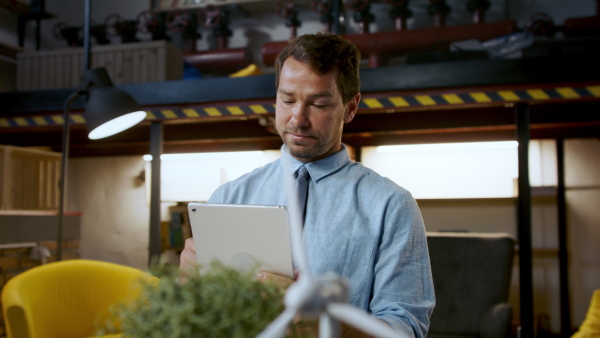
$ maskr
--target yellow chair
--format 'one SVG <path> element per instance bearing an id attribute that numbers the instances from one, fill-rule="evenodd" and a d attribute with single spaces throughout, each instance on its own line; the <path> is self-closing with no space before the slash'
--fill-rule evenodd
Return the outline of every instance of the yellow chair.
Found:
<path id="1" fill-rule="evenodd" d="M 142 280 L 154 282 L 159 279 L 139 269 L 111 263 L 89 260 L 78 259 L 51 263 L 33 268 L 18 275 L 9 280 L 2 291 L 2 304 L 8 338 L 76 338 L 95 336 L 97 324 L 109 321 L 118 328 L 120 323 L 111 316 L 110 311 L 113 305 L 125 303 L 138 297 L 142 288 Z"/>
<path id="2" fill-rule="evenodd" d="M 600 337 L 600 289 L 596 289 L 593 294 L 589 309 L 583 322 L 576 333 L 570 337 L 572 338 L 585 338 Z"/>

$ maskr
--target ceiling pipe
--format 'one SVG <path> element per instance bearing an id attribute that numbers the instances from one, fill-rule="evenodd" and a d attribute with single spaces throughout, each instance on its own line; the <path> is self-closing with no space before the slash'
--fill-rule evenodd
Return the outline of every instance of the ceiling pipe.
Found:
<path id="1" fill-rule="evenodd" d="M 407 28 L 407 20 L 414 15 L 408 7 L 409 0 L 385 0 L 385 3 L 391 6 L 392 10 L 390 13 L 391 18 L 395 21 L 395 28 L 397 31 L 406 30 Z"/>
<path id="2" fill-rule="evenodd" d="M 502 36 L 512 34 L 518 30 L 515 22 L 511 20 L 488 23 L 484 23 L 476 25 L 447 26 L 416 30 L 410 30 L 379 32 L 366 34 L 342 35 L 343 38 L 347 39 L 356 45 L 360 52 L 365 57 L 372 53 L 386 53 L 400 55 L 413 51 L 420 51 L 442 43 L 446 43 L 471 39 L 477 39 L 483 41 Z M 264 43 L 262 51 L 263 62 L 268 66 L 272 66 L 277 55 L 287 44 L 287 41 L 276 41 Z"/>
<path id="3" fill-rule="evenodd" d="M 446 0 L 430 0 L 430 6 L 428 7 L 428 11 L 430 15 L 434 16 L 434 27 L 441 27 L 446 25 L 446 18 L 452 9 L 446 4 Z"/>
<path id="4" fill-rule="evenodd" d="M 228 11 L 222 10 L 218 7 L 213 5 L 209 5 L 199 11 L 197 16 L 200 26 L 207 29 L 212 28 L 213 36 L 217 38 L 217 49 L 224 49 L 228 48 L 228 38 L 232 36 L 232 32 L 229 28 L 229 15 Z"/>
<path id="5" fill-rule="evenodd" d="M 324 26 L 327 32 L 332 32 L 332 26 L 334 19 L 333 9 L 333 5 L 330 0 L 311 0 L 311 9 L 315 12 L 320 14 L 320 21 Z"/>
<path id="6" fill-rule="evenodd" d="M 187 11 L 183 10 L 178 10 L 174 11 L 168 12 L 165 19 L 165 23 L 167 30 L 177 34 L 181 34 L 183 42 L 183 52 L 194 52 L 196 49 L 196 40 L 201 38 L 201 36 L 197 31 L 198 26 L 196 18 Z"/>
<path id="7" fill-rule="evenodd" d="M 195 51 L 188 52 L 184 54 L 184 60 L 205 74 L 210 73 L 216 75 L 226 75 L 246 67 L 251 61 L 251 56 L 248 48 L 228 48 L 228 38 L 233 34 L 229 27 L 229 16 L 227 11 L 223 11 L 218 7 L 213 5 L 209 5 L 198 12 L 198 16 L 199 25 L 205 28 L 213 28 L 213 34 L 217 39 L 217 48 L 212 50 L 199 52 Z"/>
<path id="8" fill-rule="evenodd" d="M 350 10 L 354 11 L 353 19 L 358 25 L 358 34 L 366 34 L 370 32 L 369 26 L 375 19 L 375 18 L 370 11 L 371 0 L 343 0 L 344 6 Z"/>
<path id="9" fill-rule="evenodd" d="M 290 28 L 290 37 L 294 39 L 297 35 L 297 28 L 301 26 L 301 22 L 298 18 L 298 10 L 296 4 L 291 0 L 277 0 L 275 8 L 275 12 L 281 17 L 285 19 L 285 26 Z"/>
<path id="10" fill-rule="evenodd" d="M 355 12 L 353 16 L 354 21 L 358 26 L 358 35 L 365 35 L 370 33 L 369 24 L 375 20 L 374 15 L 370 12 L 371 6 L 371 0 L 343 0 L 345 7 Z M 380 52 L 376 51 L 372 51 L 367 54 L 369 68 L 374 68 L 381 67 L 384 62 Z"/>
<path id="11" fill-rule="evenodd" d="M 484 23 L 485 21 L 485 13 L 489 8 L 491 4 L 490 1 L 486 0 L 470 0 L 467 4 L 467 9 L 472 12 L 473 12 L 473 23 L 476 24 Z"/>

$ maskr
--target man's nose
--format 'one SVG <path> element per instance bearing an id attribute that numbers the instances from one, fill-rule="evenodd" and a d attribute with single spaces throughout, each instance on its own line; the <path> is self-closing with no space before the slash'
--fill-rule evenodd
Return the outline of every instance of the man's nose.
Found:
<path id="1" fill-rule="evenodd" d="M 293 109 L 292 114 L 291 121 L 294 126 L 299 127 L 303 126 L 307 126 L 309 121 L 308 118 L 308 108 L 306 105 L 302 104 L 297 104 Z"/>

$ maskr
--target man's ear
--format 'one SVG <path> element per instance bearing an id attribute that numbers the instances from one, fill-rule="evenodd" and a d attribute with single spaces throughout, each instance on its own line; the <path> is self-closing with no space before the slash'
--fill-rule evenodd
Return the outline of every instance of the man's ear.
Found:
<path id="1" fill-rule="evenodd" d="M 361 93 L 358 93 L 347 103 L 344 118 L 344 123 L 348 123 L 352 121 L 358 109 L 360 100 L 361 98 Z"/>

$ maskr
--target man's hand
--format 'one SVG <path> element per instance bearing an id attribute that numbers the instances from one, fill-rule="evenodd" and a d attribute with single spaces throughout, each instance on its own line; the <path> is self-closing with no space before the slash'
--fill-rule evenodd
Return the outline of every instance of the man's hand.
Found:
<path id="1" fill-rule="evenodd" d="M 180 258 L 180 268 L 178 280 L 180 284 L 185 282 L 189 277 L 191 273 L 197 273 L 198 264 L 194 239 L 191 237 L 186 239 L 184 249 L 181 253 Z"/>
<path id="2" fill-rule="evenodd" d="M 263 271 L 260 271 L 257 275 L 257 281 L 264 282 L 268 282 L 273 284 L 285 291 L 294 281 L 290 278 L 275 274 Z"/>

